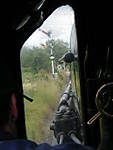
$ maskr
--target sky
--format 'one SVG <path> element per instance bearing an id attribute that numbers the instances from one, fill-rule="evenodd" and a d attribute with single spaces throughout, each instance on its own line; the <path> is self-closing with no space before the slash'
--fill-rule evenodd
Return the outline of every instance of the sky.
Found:
<path id="1" fill-rule="evenodd" d="M 41 29 L 47 32 L 51 32 L 51 37 L 52 39 L 56 39 L 57 41 L 57 39 L 62 40 L 65 42 L 69 43 L 70 41 L 70 37 L 72 26 L 74 23 L 74 12 L 72 8 L 70 6 L 66 5 L 64 6 L 62 6 L 56 9 L 44 22 L 40 28 Z M 36 47 L 40 47 L 41 44 L 45 44 L 45 42 L 50 38 L 47 35 L 37 29 L 28 39 L 24 44 L 24 46 L 30 47 L 34 46 Z"/>

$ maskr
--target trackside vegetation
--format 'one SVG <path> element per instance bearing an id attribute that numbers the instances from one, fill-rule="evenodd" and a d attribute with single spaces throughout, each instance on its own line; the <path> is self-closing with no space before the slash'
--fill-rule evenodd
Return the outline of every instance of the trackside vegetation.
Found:
<path id="1" fill-rule="evenodd" d="M 54 62 L 55 68 L 55 72 L 59 73 L 58 74 L 58 78 L 54 79 L 51 73 L 51 63 L 50 58 L 49 60 L 50 54 L 49 43 L 47 42 L 45 47 L 34 47 L 30 48 L 26 47 L 23 47 L 21 51 L 21 65 L 22 77 L 24 94 L 34 99 L 35 100 L 31 103 L 28 101 L 24 100 L 25 102 L 25 116 L 27 133 L 28 139 L 36 141 L 37 143 L 46 142 L 51 143 L 51 134 L 49 127 L 58 102 L 59 96 L 61 95 L 65 82 L 65 71 L 63 67 L 59 72 L 57 69 L 58 63 L 58 59 L 63 56 L 63 55 L 68 49 L 68 44 L 63 42 L 64 41 L 52 41 L 53 46 L 53 50 L 55 58 Z"/>

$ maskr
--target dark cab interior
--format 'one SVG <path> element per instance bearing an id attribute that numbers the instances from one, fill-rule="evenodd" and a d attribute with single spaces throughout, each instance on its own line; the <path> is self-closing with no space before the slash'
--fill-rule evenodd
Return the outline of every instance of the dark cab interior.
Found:
<path id="1" fill-rule="evenodd" d="M 101 124 L 99 120 L 95 121 L 92 125 L 88 125 L 87 122 L 97 111 L 97 108 L 95 104 L 95 96 L 98 90 L 102 85 L 113 82 L 113 41 L 112 37 L 113 33 L 113 23 L 112 18 L 113 12 L 112 5 L 109 1 L 104 1 L 100 2 L 96 0 L 91 1 L 73 0 L 14 0 L 10 1 L 5 1 L 1 3 L 1 7 L 0 11 L 1 19 L 0 27 L 1 43 L 0 66 L 0 90 L 6 90 L 9 86 L 11 82 L 7 81 L 7 77 L 12 75 L 12 80 L 16 80 L 16 91 L 18 91 L 18 103 L 19 117 L 17 121 L 18 137 L 27 139 L 26 138 L 25 116 L 24 112 L 23 89 L 21 73 L 20 60 L 20 51 L 22 46 L 27 39 L 37 28 L 41 26 L 43 22 L 54 10 L 60 6 L 65 5 L 70 5 L 73 9 L 75 13 L 76 27 L 77 31 L 78 47 L 79 68 L 80 76 L 81 103 L 82 109 L 82 114 L 85 137 L 84 138 L 84 143 L 91 146 L 96 148 L 100 146 L 100 150 L 108 150 L 108 144 L 109 146 L 109 150 L 113 150 L 113 118 L 102 115 Z M 113 107 L 109 107 L 109 112 L 113 115 Z M 110 105 L 113 106 L 113 104 Z"/>

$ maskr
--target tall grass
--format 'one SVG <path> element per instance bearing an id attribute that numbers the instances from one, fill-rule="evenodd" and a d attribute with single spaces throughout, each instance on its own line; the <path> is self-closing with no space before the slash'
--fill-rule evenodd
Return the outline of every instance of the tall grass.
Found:
<path id="1" fill-rule="evenodd" d="M 52 75 L 43 71 L 39 73 L 34 75 L 31 73 L 23 73 L 23 77 L 24 89 L 25 94 L 33 98 L 34 100 L 32 103 L 25 101 L 25 107 L 26 125 L 28 139 L 35 141 L 38 143 L 44 142 L 47 141 L 48 138 L 50 134 L 50 129 L 49 129 L 51 121 L 53 117 L 54 112 L 58 103 L 59 95 L 60 97 L 62 87 L 64 86 L 64 82 L 63 78 L 58 79 L 60 80 L 53 79 Z"/>

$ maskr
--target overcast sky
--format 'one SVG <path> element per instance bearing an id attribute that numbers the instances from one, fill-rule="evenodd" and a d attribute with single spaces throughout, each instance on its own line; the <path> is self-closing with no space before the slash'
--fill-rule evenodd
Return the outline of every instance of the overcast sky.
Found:
<path id="1" fill-rule="evenodd" d="M 53 39 L 59 39 L 69 43 L 70 41 L 70 37 L 72 26 L 74 22 L 74 13 L 71 7 L 67 5 L 65 6 L 63 6 L 56 9 L 44 22 L 40 28 L 45 31 L 47 32 L 51 32 L 51 35 Z M 43 44 L 48 40 L 48 36 L 37 29 L 29 38 L 25 43 L 24 46 L 31 46 L 29 47 L 36 46 L 40 46 L 41 42 Z"/>

